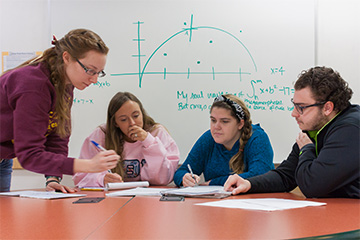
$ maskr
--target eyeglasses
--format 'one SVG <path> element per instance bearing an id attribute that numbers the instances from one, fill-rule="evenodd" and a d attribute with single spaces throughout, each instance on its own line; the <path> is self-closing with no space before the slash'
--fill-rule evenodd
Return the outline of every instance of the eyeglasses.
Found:
<path id="1" fill-rule="evenodd" d="M 91 69 L 89 69 L 82 64 L 77 58 L 76 60 L 85 71 L 85 73 L 86 73 L 91 76 L 93 76 L 97 74 L 98 74 L 98 78 L 99 76 L 100 78 L 105 76 L 107 74 L 103 71 L 96 72 L 95 70 Z"/>
<path id="2" fill-rule="evenodd" d="M 304 110 L 305 109 L 311 107 L 324 105 L 327 101 L 322 102 L 309 105 L 303 106 L 302 106 L 298 104 L 293 102 L 293 99 L 291 99 L 291 101 L 299 114 L 302 115 Z"/>

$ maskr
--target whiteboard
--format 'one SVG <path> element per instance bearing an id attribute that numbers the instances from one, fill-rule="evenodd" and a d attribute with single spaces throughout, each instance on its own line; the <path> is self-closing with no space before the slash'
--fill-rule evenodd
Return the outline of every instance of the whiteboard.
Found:
<path id="1" fill-rule="evenodd" d="M 70 156 L 78 157 L 82 143 L 87 136 L 99 125 L 105 122 L 108 102 L 117 91 L 128 91 L 134 93 L 142 102 L 149 115 L 167 128 L 177 143 L 180 150 L 182 162 L 199 136 L 210 127 L 209 110 L 213 100 L 218 94 L 229 93 L 237 95 L 244 100 L 251 112 L 253 123 L 260 123 L 269 136 L 275 153 L 274 162 L 280 162 L 286 158 L 290 151 L 299 130 L 295 121 L 290 115 L 293 108 L 290 100 L 294 92 L 293 84 L 300 72 L 313 66 L 315 53 L 314 0 L 308 0 L 185 0 L 181 1 L 169 0 L 93 0 L 89 1 L 73 0 L 48 0 L 48 27 L 50 32 L 60 38 L 72 28 L 89 28 L 101 36 L 110 49 L 105 70 L 107 75 L 95 84 L 83 91 L 75 91 L 72 113 L 73 132 L 70 140 L 69 151 Z"/>

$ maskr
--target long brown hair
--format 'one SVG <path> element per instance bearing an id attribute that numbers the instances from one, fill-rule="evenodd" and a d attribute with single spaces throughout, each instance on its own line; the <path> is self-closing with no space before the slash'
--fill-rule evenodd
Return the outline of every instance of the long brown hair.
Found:
<path id="1" fill-rule="evenodd" d="M 56 133 L 63 137 L 69 136 L 71 132 L 71 127 L 70 116 L 71 112 L 70 109 L 72 104 L 70 94 L 70 89 L 72 89 L 72 85 L 66 85 L 66 75 L 64 67 L 63 54 L 65 51 L 69 53 L 72 58 L 83 58 L 89 51 L 93 50 L 106 55 L 108 53 L 109 49 L 98 35 L 91 30 L 83 29 L 75 29 L 66 34 L 64 37 L 59 40 L 54 39 L 51 43 L 55 46 L 44 51 L 42 55 L 29 60 L 17 67 L 18 68 L 30 65 L 34 65 L 44 62 L 50 71 L 50 82 L 54 85 L 56 93 L 55 116 L 57 123 Z"/>
<path id="2" fill-rule="evenodd" d="M 223 96 L 232 101 L 240 105 L 244 113 L 244 125 L 242 129 L 241 130 L 240 129 L 241 133 L 239 140 L 240 145 L 239 147 L 239 151 L 230 159 L 229 164 L 230 168 L 232 169 L 234 173 L 238 174 L 242 173 L 245 167 L 243 156 L 244 154 L 244 149 L 246 144 L 250 138 L 252 134 L 252 122 L 251 118 L 250 113 L 244 102 L 239 98 L 234 95 L 230 94 L 225 94 L 227 95 L 223 95 Z M 231 112 L 231 116 L 232 116 L 239 122 L 241 121 L 240 120 L 236 115 L 234 110 L 229 104 L 224 101 L 215 101 L 212 105 L 210 111 L 212 111 L 213 107 L 223 108 L 228 110 Z"/>
<path id="3" fill-rule="evenodd" d="M 105 133 L 105 148 L 114 150 L 118 154 L 120 155 L 120 162 L 112 171 L 117 173 L 124 177 L 123 160 L 124 160 L 123 155 L 125 139 L 125 135 L 116 124 L 115 119 L 115 114 L 122 106 L 122 105 L 128 101 L 132 101 L 137 103 L 139 105 L 141 112 L 143 116 L 143 129 L 148 132 L 152 130 L 157 124 L 147 113 L 143 107 L 142 103 L 136 96 L 131 93 L 127 92 L 119 92 L 114 95 L 109 104 L 107 113 L 107 117 L 106 128 L 101 130 Z"/>

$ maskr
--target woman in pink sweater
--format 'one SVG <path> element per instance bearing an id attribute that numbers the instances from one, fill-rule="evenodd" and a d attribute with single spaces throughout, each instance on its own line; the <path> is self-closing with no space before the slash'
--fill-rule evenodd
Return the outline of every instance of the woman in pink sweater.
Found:
<path id="1" fill-rule="evenodd" d="M 80 155 L 81 158 L 95 156 L 99 150 L 95 147 L 91 141 L 95 141 L 106 148 L 114 150 L 121 156 L 120 161 L 116 167 L 112 169 L 112 172 L 105 171 L 98 173 L 76 173 L 73 177 L 75 185 L 79 187 L 104 187 L 107 183 L 127 181 L 148 181 L 152 185 L 167 185 L 173 180 L 173 176 L 177 168 L 179 160 L 179 150 L 175 142 L 166 129 L 161 124 L 157 123 L 147 114 L 138 98 L 132 94 L 127 92 L 118 92 L 111 100 L 108 107 L 107 119 L 107 123 L 96 128 L 86 139 L 83 144 Z"/>

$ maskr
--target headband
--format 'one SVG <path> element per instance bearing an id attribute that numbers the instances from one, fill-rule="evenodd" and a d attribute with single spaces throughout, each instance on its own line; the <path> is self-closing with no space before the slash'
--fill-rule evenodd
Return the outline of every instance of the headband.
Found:
<path id="1" fill-rule="evenodd" d="M 235 114 L 238 118 L 240 120 L 244 119 L 245 121 L 245 114 L 241 106 L 235 102 L 227 98 L 223 95 L 220 95 L 214 99 L 214 103 L 217 102 L 224 102 L 230 106 L 233 110 Z"/>

